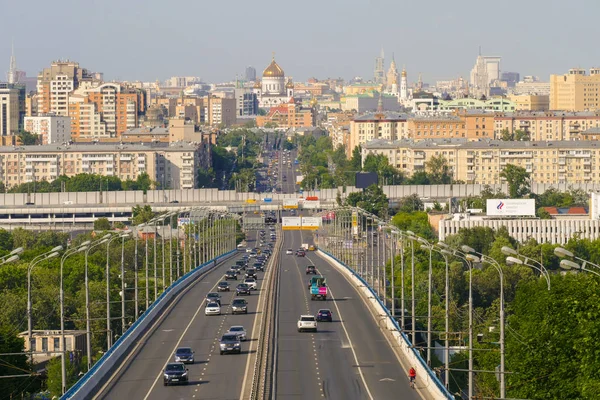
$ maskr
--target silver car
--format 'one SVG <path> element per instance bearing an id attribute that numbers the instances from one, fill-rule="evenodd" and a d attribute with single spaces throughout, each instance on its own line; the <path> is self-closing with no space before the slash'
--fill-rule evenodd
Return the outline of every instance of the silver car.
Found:
<path id="1" fill-rule="evenodd" d="M 247 334 L 245 328 L 242 326 L 233 326 L 225 333 L 230 334 L 236 334 L 240 340 L 241 341 L 245 341 L 247 338 Z"/>

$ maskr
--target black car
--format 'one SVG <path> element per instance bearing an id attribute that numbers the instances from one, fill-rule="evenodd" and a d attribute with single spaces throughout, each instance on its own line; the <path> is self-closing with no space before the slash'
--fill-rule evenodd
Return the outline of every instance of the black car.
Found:
<path id="1" fill-rule="evenodd" d="M 317 314 L 316 317 L 317 322 L 322 322 L 324 321 L 328 322 L 332 322 L 332 314 L 331 310 L 327 309 L 320 309 Z"/>
<path id="2" fill-rule="evenodd" d="M 188 370 L 185 365 L 181 362 L 176 362 L 174 363 L 168 363 L 165 369 L 163 377 L 163 382 L 164 386 L 171 384 L 188 384 Z"/>
<path id="3" fill-rule="evenodd" d="M 220 354 L 222 355 L 226 353 L 236 353 L 241 354 L 241 343 L 238 334 L 224 334 L 220 341 Z"/>
<path id="4" fill-rule="evenodd" d="M 231 279 L 233 280 L 237 280 L 237 275 L 236 271 L 232 270 L 227 270 L 225 274 L 225 279 L 227 280 Z"/>
<path id="5" fill-rule="evenodd" d="M 306 267 L 306 274 L 317 274 L 317 270 L 315 266 L 314 265 L 310 265 Z"/>
<path id="6" fill-rule="evenodd" d="M 305 252 L 302 250 L 298 250 L 296 253 L 297 257 L 305 257 Z"/>
<path id="7" fill-rule="evenodd" d="M 209 292 L 206 297 L 207 303 L 218 303 L 220 307 L 221 305 L 221 297 L 219 293 L 215 292 Z"/>
<path id="8" fill-rule="evenodd" d="M 247 302 L 245 299 L 241 298 L 235 298 L 232 302 L 231 304 L 232 314 L 236 314 L 241 313 L 247 314 L 248 312 L 247 306 Z"/>
<path id="9" fill-rule="evenodd" d="M 251 293 L 251 289 L 249 285 L 244 283 L 240 283 L 242 284 L 237 285 L 236 290 L 236 294 L 239 295 L 250 295 Z"/>
<path id="10" fill-rule="evenodd" d="M 240 267 L 241 269 L 245 269 L 247 265 L 247 261 L 242 259 L 243 260 L 240 260 L 236 261 L 236 265 Z"/>
<path id="11" fill-rule="evenodd" d="M 245 274 L 246 278 L 257 278 L 256 270 L 253 268 L 248 268 Z"/>
<path id="12" fill-rule="evenodd" d="M 217 286 L 217 290 L 220 291 L 230 291 L 230 286 L 228 282 L 224 281 L 220 282 L 219 283 Z"/>
<path id="13" fill-rule="evenodd" d="M 175 358 L 175 362 L 189 363 L 193 364 L 194 362 L 194 352 L 191 348 L 187 347 L 181 347 L 176 350 L 174 358 Z"/>
<path id="14" fill-rule="evenodd" d="M 258 271 L 263 271 L 264 273 L 264 264 L 260 262 L 253 264 L 253 268 Z"/>

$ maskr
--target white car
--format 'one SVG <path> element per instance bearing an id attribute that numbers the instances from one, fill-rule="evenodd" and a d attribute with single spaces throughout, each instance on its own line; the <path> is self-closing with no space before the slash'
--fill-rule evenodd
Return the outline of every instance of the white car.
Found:
<path id="1" fill-rule="evenodd" d="M 246 253 L 248 253 L 252 252 L 252 249 L 251 248 L 247 248 L 245 249 Z"/>
<path id="2" fill-rule="evenodd" d="M 301 315 L 299 321 L 298 319 L 297 326 L 298 332 L 309 331 L 317 332 L 317 323 L 316 319 L 314 315 Z"/>
<path id="3" fill-rule="evenodd" d="M 247 284 L 252 290 L 256 290 L 257 286 L 257 283 L 255 278 L 246 278 L 243 283 Z"/>
<path id="4" fill-rule="evenodd" d="M 292 249 L 287 249 L 286 251 L 286 255 L 293 255 L 293 253 L 294 253 Z"/>
<path id="5" fill-rule="evenodd" d="M 208 303 L 206 306 L 205 311 L 205 315 L 220 315 L 221 313 L 221 308 L 218 303 L 214 302 L 216 303 Z"/>
<path id="6" fill-rule="evenodd" d="M 238 335 L 239 340 L 244 342 L 247 338 L 246 329 L 242 326 L 233 326 L 225 333 L 230 334 L 234 334 Z"/>

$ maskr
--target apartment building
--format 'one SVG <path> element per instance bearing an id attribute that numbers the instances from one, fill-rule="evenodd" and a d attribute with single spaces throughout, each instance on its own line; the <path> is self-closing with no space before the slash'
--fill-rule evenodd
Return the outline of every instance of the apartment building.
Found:
<path id="1" fill-rule="evenodd" d="M 548 140 L 552 141 L 561 140 L 594 140 L 597 136 L 584 134 L 587 130 L 600 127 L 600 111 L 589 112 L 573 112 L 548 111 L 544 112 L 522 112 L 499 114 L 494 115 L 494 132 L 496 138 L 500 138 L 503 130 L 507 129 L 510 132 L 521 130 L 529 134 L 530 140 L 537 141 L 541 141 Z"/>
<path id="2" fill-rule="evenodd" d="M 392 112 L 382 112 L 380 113 L 368 113 L 354 118 L 350 123 L 350 135 L 349 146 L 347 149 L 347 157 L 350 158 L 355 147 L 376 139 L 380 139 L 392 141 L 403 139 L 408 137 L 408 122 L 410 115 L 402 113 Z"/>
<path id="3" fill-rule="evenodd" d="M 219 125 L 230 126 L 235 124 L 236 120 L 236 98 L 224 98 L 212 96 L 209 95 L 205 100 L 206 107 L 205 114 L 208 118 L 208 119 L 204 121 L 210 125 Z"/>
<path id="4" fill-rule="evenodd" d="M 41 144 L 64 143 L 71 141 L 71 122 L 70 117 L 54 115 L 55 114 L 44 114 L 36 116 L 25 117 L 24 122 L 24 127 L 25 131 L 38 135 L 41 139 Z"/>
<path id="5" fill-rule="evenodd" d="M 9 187 L 23 183 L 43 180 L 52 181 L 62 175 L 73 176 L 82 173 L 97 174 L 107 176 L 116 176 L 123 180 L 130 179 L 135 180 L 141 173 L 147 173 L 151 179 L 170 189 L 190 189 L 196 187 L 196 172 L 198 168 L 205 167 L 210 159 L 210 149 L 207 143 L 196 144 L 175 143 L 168 146 L 109 144 L 88 145 L 90 144 L 22 146 L 16 147 L 8 146 L 0 147 L 0 180 Z"/>
<path id="6" fill-rule="evenodd" d="M 596 161 L 600 155 L 600 144 L 596 141 L 513 141 L 509 142 L 496 140 L 471 141 L 464 139 L 435 139 L 418 141 L 412 140 L 375 140 L 364 145 L 362 149 L 363 161 L 368 154 L 384 154 L 391 164 L 409 176 L 418 171 L 426 169 L 426 164 L 433 156 L 443 156 L 447 160 L 453 174 L 453 180 L 467 183 L 486 184 L 500 184 L 506 182 L 499 175 L 506 165 L 511 164 L 525 168 L 534 183 L 562 184 L 571 183 L 587 183 L 600 180 L 600 162 Z"/>
<path id="7" fill-rule="evenodd" d="M 274 124 L 276 127 L 284 129 L 306 127 L 313 127 L 315 124 L 315 114 L 313 108 L 304 108 L 294 100 L 293 96 L 289 101 L 290 102 L 274 107 L 270 108 L 266 116 L 257 116 L 256 123 L 258 127 L 263 127 L 269 124 Z"/>
<path id="8" fill-rule="evenodd" d="M 14 144 L 16 136 L 22 127 L 20 103 L 19 97 L 20 91 L 12 85 L 3 83 L 4 84 L 0 84 L 0 138 L 1 144 Z"/>
<path id="9" fill-rule="evenodd" d="M 596 110 L 600 109 L 600 68 L 591 68 L 589 76 L 584 69 L 576 68 L 568 70 L 568 74 L 562 75 L 550 75 L 550 109 L 555 110 L 578 111 Z"/>
<path id="10" fill-rule="evenodd" d="M 550 100 L 549 95 L 525 94 L 512 94 L 508 96 L 511 101 L 516 104 L 516 111 L 545 111 L 549 110 L 550 106 Z"/>

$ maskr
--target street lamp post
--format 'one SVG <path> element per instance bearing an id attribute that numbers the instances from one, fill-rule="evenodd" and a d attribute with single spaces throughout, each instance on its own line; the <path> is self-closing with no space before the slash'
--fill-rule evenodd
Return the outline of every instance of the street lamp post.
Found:
<path id="1" fill-rule="evenodd" d="M 586 268 L 589 264 L 590 265 L 600 270 L 600 266 L 584 259 L 577 257 L 570 251 L 561 247 L 554 248 L 554 254 L 561 258 L 567 257 L 572 258 L 581 262 L 581 264 L 565 259 L 561 260 L 560 267 L 567 270 L 574 269 L 589 272 L 595 275 L 600 276 L 600 272 Z"/>
<path id="2" fill-rule="evenodd" d="M 432 261 L 433 245 L 426 240 L 418 236 L 417 239 L 421 244 L 422 249 L 428 250 L 429 254 L 428 284 L 428 305 L 427 328 L 427 363 L 430 368 L 431 366 L 431 354 L 432 328 L 431 324 L 432 320 Z"/>
<path id="3" fill-rule="evenodd" d="M 449 364 L 450 355 L 449 350 L 449 299 L 450 295 L 449 290 L 449 274 L 448 251 L 443 246 L 439 246 L 433 249 L 440 254 L 444 258 L 445 266 L 445 385 L 448 390 L 449 386 L 449 375 L 450 371 Z"/>
<path id="4" fill-rule="evenodd" d="M 126 298 L 125 293 L 126 286 L 125 279 L 124 253 L 124 248 L 125 240 L 132 232 L 131 230 L 126 230 L 120 236 L 122 240 L 121 255 L 121 294 L 120 292 L 121 298 L 121 322 L 122 326 L 121 333 L 122 336 L 126 329 L 126 318 L 125 314 L 126 310 L 125 303 Z"/>
<path id="5" fill-rule="evenodd" d="M 64 314 L 64 290 L 63 271 L 64 263 L 67 257 L 74 254 L 87 250 L 87 246 L 92 242 L 88 240 L 80 244 L 79 247 L 72 249 L 66 251 L 61 258 L 60 267 L 60 287 L 59 292 L 60 314 L 60 328 L 61 336 L 60 340 L 61 360 L 61 392 L 63 395 L 66 391 L 66 344 L 65 337 Z"/>

